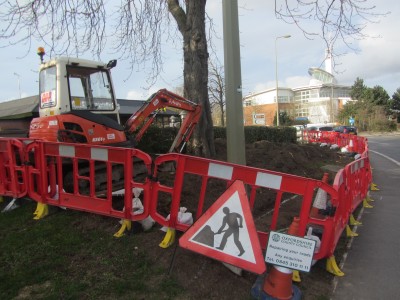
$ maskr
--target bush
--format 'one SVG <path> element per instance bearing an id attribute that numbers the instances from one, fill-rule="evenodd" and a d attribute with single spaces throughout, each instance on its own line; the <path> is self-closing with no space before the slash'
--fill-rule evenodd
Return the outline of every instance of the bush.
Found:
<path id="1" fill-rule="evenodd" d="M 143 136 L 141 140 L 136 146 L 136 148 L 141 150 L 147 153 L 166 153 L 169 151 L 172 144 L 174 140 L 177 135 L 179 128 L 170 127 L 160 128 L 156 126 L 150 126 L 147 130 Z"/>
<path id="2" fill-rule="evenodd" d="M 257 141 L 266 140 L 272 142 L 292 143 L 296 143 L 296 129 L 293 127 L 277 127 L 255 126 L 244 126 L 245 138 L 245 143 L 252 143 Z M 226 139 L 226 127 L 214 127 L 214 132 L 215 138 L 221 138 Z"/>
<path id="3" fill-rule="evenodd" d="M 377 131 L 388 132 L 395 131 L 397 130 L 397 126 L 396 123 L 388 120 L 378 120 L 380 121 L 376 121 L 371 124 L 370 125 L 370 130 L 373 131 Z"/>

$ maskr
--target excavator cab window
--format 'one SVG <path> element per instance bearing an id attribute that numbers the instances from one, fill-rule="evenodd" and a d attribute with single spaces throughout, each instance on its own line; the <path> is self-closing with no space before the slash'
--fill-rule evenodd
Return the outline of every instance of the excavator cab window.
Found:
<path id="1" fill-rule="evenodd" d="M 57 96 L 56 89 L 56 67 L 54 66 L 49 68 L 41 70 L 39 77 L 39 83 L 40 103 L 40 107 L 43 108 L 55 107 L 57 100 L 56 94 Z"/>
<path id="2" fill-rule="evenodd" d="M 113 111 L 116 106 L 109 76 L 108 70 L 105 69 L 89 68 L 74 66 L 67 66 L 67 72 L 71 104 L 71 110 L 78 110 L 101 111 Z"/>

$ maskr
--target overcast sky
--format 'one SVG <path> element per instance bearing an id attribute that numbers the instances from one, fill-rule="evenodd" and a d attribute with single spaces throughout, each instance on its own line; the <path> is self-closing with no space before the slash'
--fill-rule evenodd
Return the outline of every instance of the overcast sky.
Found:
<path id="1" fill-rule="evenodd" d="M 239 0 L 239 18 L 243 96 L 275 87 L 275 37 L 291 34 L 289 39 L 279 39 L 277 43 L 278 69 L 279 85 L 292 88 L 307 85 L 309 81 L 308 67 L 324 67 L 325 44 L 317 38 L 313 40 L 306 39 L 298 28 L 275 18 L 273 1 L 257 0 Z M 361 50 L 357 54 L 347 50 L 348 54 L 339 58 L 336 76 L 339 84 L 351 86 L 357 77 L 364 79 L 364 83 L 370 87 L 381 85 L 391 96 L 400 86 L 400 33 L 400 2 L 392 0 L 367 0 L 367 3 L 375 4 L 377 12 L 391 12 L 388 16 L 380 18 L 380 22 L 368 25 L 364 33 L 373 36 L 381 36 L 377 38 L 370 38 L 359 41 L 355 46 Z M 0 57 L 3 65 L 0 71 L 0 101 L 6 101 L 18 98 L 38 94 L 37 71 L 39 64 L 39 58 L 36 53 L 36 49 L 41 44 L 33 45 L 31 50 L 27 55 L 25 46 L 20 45 L 4 47 L 5 40 L 0 40 Z M 157 83 L 149 90 L 142 88 L 147 86 L 144 70 L 135 71 L 128 80 L 127 78 L 129 72 L 126 61 L 118 61 L 117 67 L 112 70 L 115 89 L 118 98 L 144 100 L 153 92 L 161 88 L 174 89 L 182 85 L 182 72 L 183 68 L 181 46 L 176 42 L 175 45 L 165 45 L 163 56 L 165 60 L 164 70 Z M 213 39 L 218 58 L 223 63 L 222 0 L 207 0 L 207 11 L 209 16 L 213 18 L 218 37 Z M 106 62 L 116 56 L 105 51 L 101 59 Z M 89 54 L 82 58 L 91 58 Z"/>

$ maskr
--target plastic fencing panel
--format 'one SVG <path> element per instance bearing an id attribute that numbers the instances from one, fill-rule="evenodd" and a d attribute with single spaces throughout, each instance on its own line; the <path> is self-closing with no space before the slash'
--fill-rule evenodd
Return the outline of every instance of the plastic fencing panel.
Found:
<path id="1" fill-rule="evenodd" d="M 4 138 L 0 138 L 0 164 L 2 167 L 0 174 L 0 195 L 9 196 L 15 198 L 21 198 L 27 194 L 27 179 L 25 163 L 25 145 L 30 141 L 26 139 Z"/>
<path id="2" fill-rule="evenodd" d="M 369 181 L 370 168 L 368 159 L 364 157 L 357 160 L 349 164 L 345 167 L 345 171 L 347 174 L 347 184 L 350 188 L 349 187 L 350 195 L 351 211 L 352 213 L 365 198 L 366 198 L 370 182 Z"/>
<path id="3" fill-rule="evenodd" d="M 29 173 L 31 185 L 29 193 L 34 200 L 44 203 L 108 216 L 133 220 L 142 220 L 148 216 L 151 194 L 149 176 L 151 172 L 151 157 L 142 151 L 126 148 L 93 146 L 80 144 L 38 142 L 29 149 L 33 156 L 32 164 L 29 169 Z M 132 192 L 133 187 L 143 190 L 141 195 L 144 208 L 143 213 L 134 214 L 132 201 L 133 197 Z"/>
<path id="4" fill-rule="evenodd" d="M 261 245 L 265 249 L 269 231 L 274 230 L 287 230 L 294 217 L 300 217 L 298 236 L 304 236 L 307 228 L 310 224 L 319 224 L 327 233 L 327 238 L 322 241 L 321 256 L 331 248 L 331 238 L 329 234 L 332 230 L 332 217 L 327 216 L 325 220 L 315 220 L 308 217 L 312 205 L 315 192 L 317 188 L 322 188 L 327 191 L 330 199 L 337 199 L 337 192 L 330 186 L 320 181 L 282 173 L 196 157 L 179 154 L 168 154 L 159 156 L 155 161 L 155 167 L 152 206 L 150 212 L 153 219 L 159 224 L 182 231 L 186 231 L 190 225 L 180 222 L 179 217 L 180 207 L 185 207 L 192 213 L 194 220 L 198 219 L 219 197 L 235 180 L 241 180 L 245 185 Z M 171 164 L 175 166 L 175 172 L 158 172 Z M 190 185 L 185 185 L 189 180 Z M 290 204 L 291 208 L 287 209 Z M 190 186 L 190 190 L 186 187 Z"/>
<path id="5" fill-rule="evenodd" d="M 336 209 L 333 226 L 333 236 L 332 247 L 330 250 L 330 256 L 333 255 L 334 251 L 343 231 L 348 223 L 349 218 L 351 213 L 351 191 L 347 185 L 348 179 L 348 174 L 345 169 L 341 169 L 336 175 L 334 181 L 333 186 L 338 192 L 338 200 L 336 204 Z"/>

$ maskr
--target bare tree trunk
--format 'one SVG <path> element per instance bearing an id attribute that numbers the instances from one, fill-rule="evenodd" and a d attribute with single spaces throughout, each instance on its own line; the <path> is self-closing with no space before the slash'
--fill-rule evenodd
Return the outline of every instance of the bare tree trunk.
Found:
<path id="1" fill-rule="evenodd" d="M 225 127 L 225 117 L 224 104 L 225 104 L 223 100 L 224 100 L 224 95 L 222 94 L 224 94 L 223 90 L 220 90 L 220 96 L 219 94 L 220 100 L 219 104 L 220 106 L 220 110 L 221 126 L 224 127 Z"/>
<path id="2" fill-rule="evenodd" d="M 215 156 L 214 136 L 210 105 L 208 97 L 208 57 L 207 42 L 205 28 L 205 10 L 206 0 L 186 1 L 186 14 L 180 6 L 177 0 L 168 0 L 168 7 L 178 24 L 178 27 L 183 36 L 184 58 L 184 96 L 194 102 L 201 104 L 203 112 L 198 124 L 193 135 L 193 143 L 195 155 L 209 157 Z"/>

